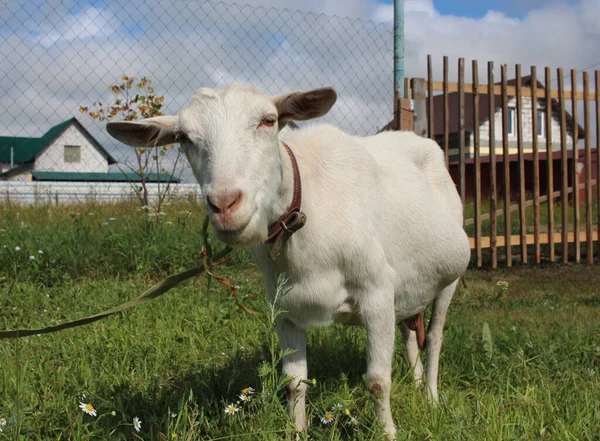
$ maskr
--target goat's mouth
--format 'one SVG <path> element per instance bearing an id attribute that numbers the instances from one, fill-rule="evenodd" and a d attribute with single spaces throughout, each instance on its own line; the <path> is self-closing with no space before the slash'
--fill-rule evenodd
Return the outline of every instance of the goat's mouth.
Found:
<path id="1" fill-rule="evenodd" d="M 237 245 L 244 241 L 244 233 L 246 230 L 252 219 L 252 217 L 250 217 L 247 222 L 242 225 L 241 227 L 229 228 L 221 226 L 217 226 L 213 224 L 215 234 L 219 240 L 229 245 Z"/>

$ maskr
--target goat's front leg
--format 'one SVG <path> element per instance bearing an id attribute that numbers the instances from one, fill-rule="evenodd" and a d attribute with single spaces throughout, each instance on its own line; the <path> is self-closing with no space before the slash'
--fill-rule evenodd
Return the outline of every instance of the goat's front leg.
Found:
<path id="1" fill-rule="evenodd" d="M 283 350 L 293 350 L 294 352 L 285 356 L 282 361 L 282 366 L 283 374 L 292 378 L 292 380 L 287 387 L 286 392 L 290 417 L 294 423 L 298 431 L 305 431 L 307 428 L 305 405 L 305 399 L 307 386 L 304 382 L 307 378 L 306 341 L 306 331 L 298 327 L 286 319 L 281 319 L 277 325 L 277 330 L 280 342 L 280 345 Z"/>
<path id="2" fill-rule="evenodd" d="M 366 381 L 368 390 L 378 397 L 376 404 L 376 411 L 378 418 L 384 423 L 388 440 L 394 440 L 396 431 L 393 421 L 390 404 L 391 376 L 395 334 L 395 315 L 393 290 L 389 288 L 384 290 L 380 289 L 373 292 L 369 292 L 366 297 L 361 303 L 361 314 L 368 333 L 367 346 L 367 370 Z"/>

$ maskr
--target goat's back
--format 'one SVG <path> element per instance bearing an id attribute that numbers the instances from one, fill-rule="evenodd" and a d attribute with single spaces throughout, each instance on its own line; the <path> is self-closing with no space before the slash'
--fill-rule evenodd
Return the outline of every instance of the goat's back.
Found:
<path id="1" fill-rule="evenodd" d="M 437 143 L 429 139 L 420 137 L 413 132 L 403 131 L 387 131 L 374 136 L 364 138 L 366 147 L 373 155 L 380 167 L 385 168 L 392 166 L 397 168 L 400 174 L 404 168 L 416 167 L 423 175 L 431 186 L 431 188 L 439 203 L 445 207 L 450 215 L 462 225 L 463 219 L 463 207 L 454 183 L 446 169 L 443 152 Z"/>
<path id="2" fill-rule="evenodd" d="M 358 137 L 349 135 L 334 127 L 327 125 L 316 125 L 287 132 L 284 141 L 288 142 L 297 154 L 304 180 L 306 199 L 305 210 L 309 216 L 308 231 L 311 223 L 321 231 L 327 231 L 328 227 L 318 222 L 338 224 L 336 239 L 357 241 L 357 234 L 364 233 L 384 244 L 391 254 L 405 254 L 424 247 L 430 247 L 432 252 L 448 249 L 448 254 L 457 247 L 463 249 L 468 242 L 462 226 L 463 221 L 462 204 L 454 183 L 445 167 L 443 152 L 434 141 L 420 137 L 411 132 L 384 132 L 370 137 Z M 447 244 L 454 241 L 455 245 Z"/>
<path id="3" fill-rule="evenodd" d="M 306 280 L 301 288 L 319 298 L 321 290 L 313 287 L 314 281 L 327 279 L 332 285 L 336 279 L 344 286 L 362 286 L 366 280 L 392 277 L 396 298 L 397 318 L 407 317 L 422 310 L 445 287 L 462 275 L 470 258 L 469 242 L 462 226 L 462 206 L 455 187 L 445 167 L 441 150 L 434 142 L 407 132 L 389 132 L 370 137 L 351 136 L 331 126 L 319 125 L 288 132 L 282 139 L 291 146 L 297 157 L 302 177 L 303 193 L 302 209 L 309 219 L 305 226 L 292 236 L 277 266 L 296 281 Z"/>

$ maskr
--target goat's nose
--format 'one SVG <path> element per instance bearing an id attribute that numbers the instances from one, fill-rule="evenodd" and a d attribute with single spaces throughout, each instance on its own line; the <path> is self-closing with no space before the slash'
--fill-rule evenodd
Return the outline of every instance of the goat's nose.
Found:
<path id="1" fill-rule="evenodd" d="M 211 195 L 207 195 L 207 202 L 211 210 L 216 214 L 228 214 L 233 212 L 237 210 L 240 206 L 243 198 L 243 194 L 241 190 L 236 190 L 228 192 L 216 193 Z"/>

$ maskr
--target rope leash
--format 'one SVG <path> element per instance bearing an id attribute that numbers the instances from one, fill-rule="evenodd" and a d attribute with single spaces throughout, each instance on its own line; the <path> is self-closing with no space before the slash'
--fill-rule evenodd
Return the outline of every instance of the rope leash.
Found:
<path id="1" fill-rule="evenodd" d="M 239 302 L 237 290 L 233 285 L 222 278 L 213 274 L 211 271 L 217 266 L 229 260 L 232 256 L 233 248 L 227 247 L 222 250 L 215 256 L 211 258 L 212 248 L 205 246 L 200 255 L 200 264 L 177 274 L 168 277 L 162 280 L 144 292 L 139 296 L 118 306 L 91 316 L 63 323 L 58 325 L 37 329 L 28 329 L 6 330 L 0 331 L 0 339 L 12 339 L 35 335 L 48 334 L 71 328 L 77 327 L 97 321 L 109 316 L 133 307 L 141 305 L 164 294 L 181 283 L 189 279 L 200 275 L 204 272 L 232 290 L 233 297 L 236 305 L 247 313 L 253 315 L 257 315 L 257 313 L 244 306 Z M 205 244 L 209 243 L 206 239 Z"/>

